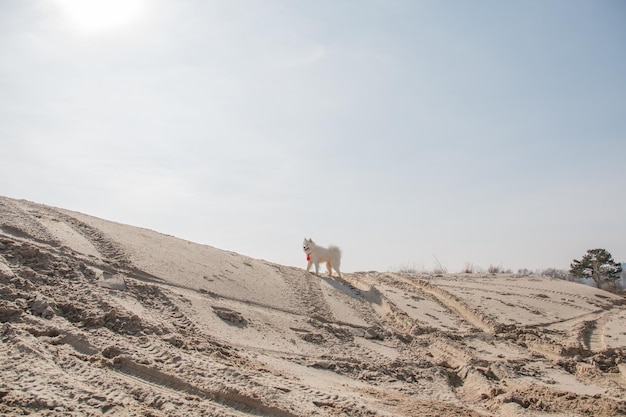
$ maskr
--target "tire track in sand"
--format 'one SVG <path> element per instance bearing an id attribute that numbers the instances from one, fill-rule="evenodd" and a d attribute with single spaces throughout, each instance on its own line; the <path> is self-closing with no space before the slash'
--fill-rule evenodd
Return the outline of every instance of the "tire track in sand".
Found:
<path id="1" fill-rule="evenodd" d="M 98 250 L 103 257 L 114 265 L 130 268 L 132 265 L 130 258 L 121 245 L 112 239 L 99 229 L 95 228 L 80 220 L 52 207 L 41 206 L 37 205 L 38 209 L 46 212 L 53 217 L 57 218 L 64 222 L 92 243 L 94 247 Z"/>
<path id="2" fill-rule="evenodd" d="M 321 285 L 321 278 L 315 275 L 296 268 L 285 267 L 268 263 L 267 265 L 276 269 L 283 277 L 292 290 L 293 294 L 299 301 L 300 308 L 303 310 L 303 314 L 305 314 L 312 318 L 320 318 L 324 321 L 328 322 L 332 322 L 336 321 L 331 308 L 325 299 Z"/>
<path id="3" fill-rule="evenodd" d="M 36 241 L 50 244 L 57 247 L 60 243 L 50 231 L 42 225 L 38 218 L 36 211 L 39 207 L 29 202 L 9 199 L 4 197 L 0 197 L 0 230 L 10 235 L 21 238 L 30 238 Z"/>
<path id="4" fill-rule="evenodd" d="M 220 404 L 229 408 L 246 413 L 259 413 L 262 415 L 272 417 L 297 417 L 297 415 L 274 406 L 265 405 L 261 400 L 232 390 L 213 390 L 202 388 L 187 382 L 180 378 L 172 374 L 166 373 L 154 368 L 137 363 L 127 358 L 123 357 L 114 362 L 114 369 L 118 372 L 143 381 L 151 386 L 155 385 L 166 389 L 175 391 L 177 393 L 184 392 L 211 402 Z"/>
<path id="5" fill-rule="evenodd" d="M 607 347 L 604 337 L 604 330 L 614 312 L 607 312 L 596 319 L 585 323 L 586 324 L 584 334 L 583 332 L 582 340 L 585 347 L 592 352 L 599 352 L 605 350 Z"/>
<path id="6" fill-rule="evenodd" d="M 458 297 L 449 292 L 426 281 L 419 279 L 407 279 L 401 275 L 395 274 L 394 276 L 403 282 L 407 283 L 421 290 L 440 302 L 443 306 L 457 314 L 461 318 L 468 322 L 475 327 L 487 333 L 496 334 L 502 331 L 504 326 L 496 322 L 492 319 L 484 314 L 472 308 Z"/>

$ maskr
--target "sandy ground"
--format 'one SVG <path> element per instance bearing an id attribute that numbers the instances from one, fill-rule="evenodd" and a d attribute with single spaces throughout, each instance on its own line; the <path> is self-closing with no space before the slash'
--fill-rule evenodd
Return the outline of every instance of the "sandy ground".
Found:
<path id="1" fill-rule="evenodd" d="M 11 415 L 248 416 L 626 416 L 626 307 L 622 298 L 584 285 L 533 276 L 489 275 L 409 275 L 374 272 L 348 273 L 340 280 L 308 274 L 302 269 L 282 266 L 146 230 L 26 201 L 0 198 L 0 415 Z"/>

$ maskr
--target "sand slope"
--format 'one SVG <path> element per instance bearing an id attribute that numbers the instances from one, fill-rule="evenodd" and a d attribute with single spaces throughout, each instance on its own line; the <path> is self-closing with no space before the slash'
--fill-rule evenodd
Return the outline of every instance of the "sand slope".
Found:
<path id="1" fill-rule="evenodd" d="M 25 201 L 0 197 L 0 414 L 172 416 L 182 415 L 247 416 L 605 416 L 626 415 L 626 309 L 623 298 L 582 285 L 534 276 L 490 276 L 468 275 L 418 276 L 373 272 L 345 274 L 344 281 L 314 276 L 298 268 L 277 265 L 150 231 Z M 299 250 L 297 242 L 286 250 Z"/>

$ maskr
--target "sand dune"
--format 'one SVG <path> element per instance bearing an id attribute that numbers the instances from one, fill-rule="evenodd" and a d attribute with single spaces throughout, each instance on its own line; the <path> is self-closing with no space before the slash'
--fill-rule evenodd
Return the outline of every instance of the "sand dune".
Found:
<path id="1" fill-rule="evenodd" d="M 0 414 L 172 416 L 186 415 L 219 416 L 626 416 L 626 307 L 621 297 L 586 286 L 543 277 L 502 275 L 411 275 L 375 272 L 346 273 L 342 281 L 306 273 L 303 269 L 278 265 L 154 232 L 40 204 L 0 196 Z M 285 250 L 299 250 L 298 242 Z"/>

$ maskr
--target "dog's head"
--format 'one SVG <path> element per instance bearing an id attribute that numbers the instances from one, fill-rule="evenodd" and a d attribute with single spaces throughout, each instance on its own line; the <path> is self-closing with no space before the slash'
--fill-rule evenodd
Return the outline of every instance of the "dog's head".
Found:
<path id="1" fill-rule="evenodd" d="M 312 249 L 313 243 L 312 239 L 307 239 L 305 238 L 303 242 L 303 249 L 306 254 L 310 253 Z"/>

